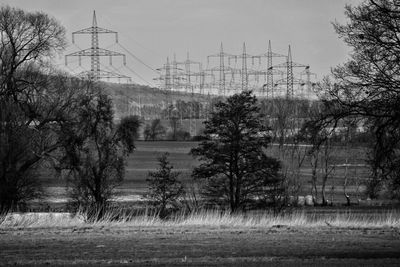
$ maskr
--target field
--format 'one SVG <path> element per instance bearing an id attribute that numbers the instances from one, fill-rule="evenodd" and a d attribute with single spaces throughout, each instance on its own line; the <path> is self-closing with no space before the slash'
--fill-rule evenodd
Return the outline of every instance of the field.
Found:
<path id="1" fill-rule="evenodd" d="M 234 216 L 209 212 L 169 221 L 161 221 L 154 218 L 137 218 L 132 221 L 116 222 L 107 221 L 89 224 L 78 219 L 61 216 L 58 220 L 54 214 L 35 214 L 33 219 L 23 219 L 19 215 L 8 223 L 0 223 L 0 266 L 16 265 L 21 266 L 114 266 L 118 265 L 137 266 L 308 266 L 344 266 L 398 266 L 400 258 L 400 214 L 393 211 L 376 216 L 344 215 L 331 218 L 326 217 L 312 220 L 304 214 L 296 214 L 286 217 L 275 217 L 270 214 L 248 217 L 244 215 Z"/>
<path id="2" fill-rule="evenodd" d="M 0 221 L 0 266 L 18 265 L 23 266 L 115 266 L 119 265 L 136 266 L 323 266 L 398 266 L 400 259 L 400 214 L 398 208 L 373 206 L 369 203 L 348 208 L 342 205 L 345 201 L 343 194 L 344 170 L 338 168 L 328 183 L 335 186 L 331 192 L 336 204 L 331 207 L 304 207 L 300 209 L 288 210 L 280 215 L 269 214 L 264 211 L 257 211 L 236 215 L 223 214 L 218 211 L 204 211 L 197 214 L 176 215 L 177 217 L 163 221 L 154 216 L 132 216 L 128 218 L 120 218 L 116 221 L 107 218 L 102 221 L 93 223 L 86 222 L 84 213 L 74 217 L 68 214 L 53 213 L 12 214 Z M 158 168 L 157 157 L 167 151 L 170 155 L 170 160 L 176 169 L 182 173 L 181 180 L 186 184 L 193 183 L 190 177 L 191 169 L 199 163 L 188 154 L 191 148 L 198 144 L 194 142 L 148 142 L 138 141 L 136 152 L 128 158 L 126 177 L 122 185 L 117 188 L 118 194 L 117 200 L 129 204 L 140 200 L 147 189 L 146 179 L 148 172 Z M 45 204 L 64 206 L 66 200 L 65 181 L 48 174 L 42 178 L 48 194 Z M 368 176 L 365 167 L 354 170 L 348 170 L 348 189 L 352 197 L 362 197 L 362 184 Z M 300 168 L 301 194 L 309 194 L 311 167 L 307 162 Z M 362 163 L 365 158 L 365 151 L 361 148 L 353 148 L 351 162 L 356 165 Z M 335 152 L 334 164 L 342 164 L 345 160 L 347 152 L 338 147 Z M 269 152 L 272 156 L 278 155 L 277 146 L 272 146 Z M 285 160 L 284 165 L 291 164 Z"/>
<path id="3" fill-rule="evenodd" d="M 115 200 L 122 201 L 135 201 L 140 200 L 141 196 L 146 193 L 147 187 L 146 178 L 149 171 L 153 171 L 158 168 L 157 158 L 164 152 L 168 152 L 170 160 L 176 170 L 181 172 L 180 178 L 187 186 L 193 182 L 190 176 L 191 170 L 200 163 L 189 154 L 190 149 L 198 144 L 197 142 L 158 141 L 152 142 L 138 141 L 136 145 L 138 149 L 128 158 L 126 170 L 126 176 L 124 182 L 117 188 L 118 196 Z M 366 167 L 348 168 L 347 191 L 354 202 L 361 198 L 366 198 L 362 193 L 366 186 L 363 185 L 368 177 L 368 171 Z M 61 179 L 55 178 L 52 174 L 48 174 L 42 178 L 48 196 L 46 201 L 50 203 L 66 202 L 65 185 L 65 181 Z M 328 197 L 337 203 L 345 203 L 345 198 L 343 193 L 344 177 L 344 168 L 336 167 L 335 171 L 332 173 L 332 177 L 328 181 L 326 190 Z M 348 151 L 341 147 L 334 149 L 334 156 L 332 160 L 332 164 L 344 164 L 347 153 L 351 155 L 347 162 L 357 165 L 365 164 L 366 152 L 364 148 L 352 148 Z M 311 175 L 311 166 L 306 159 L 300 170 L 301 195 L 306 195 L 310 194 L 311 187 L 310 183 Z M 271 156 L 277 157 L 279 155 L 277 146 L 272 146 L 268 150 Z M 291 164 L 287 159 L 285 165 Z"/>

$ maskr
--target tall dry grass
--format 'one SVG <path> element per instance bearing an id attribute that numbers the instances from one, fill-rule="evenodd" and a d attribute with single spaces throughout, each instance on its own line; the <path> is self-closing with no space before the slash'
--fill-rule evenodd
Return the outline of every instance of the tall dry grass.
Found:
<path id="1" fill-rule="evenodd" d="M 184 226 L 209 227 L 252 228 L 266 228 L 279 226 L 298 227 L 325 227 L 348 228 L 370 228 L 391 227 L 400 228 L 400 211 L 396 210 L 390 210 L 381 213 L 367 214 L 363 214 L 347 212 L 339 212 L 333 215 L 327 215 L 307 214 L 301 211 L 297 211 L 284 215 L 276 215 L 267 212 L 254 214 L 230 214 L 227 212 L 215 210 L 205 210 L 187 214 L 177 214 L 167 219 L 160 219 L 156 213 L 146 212 L 140 215 L 133 212 L 122 212 L 118 207 L 111 210 L 108 210 L 101 220 L 95 221 L 88 220 L 88 214 L 82 211 L 75 214 L 65 213 L 11 213 L 3 215 L 0 219 L 0 229 L 13 228 L 61 227 L 111 226 L 136 227 L 142 226 L 161 227 L 180 227 Z"/>

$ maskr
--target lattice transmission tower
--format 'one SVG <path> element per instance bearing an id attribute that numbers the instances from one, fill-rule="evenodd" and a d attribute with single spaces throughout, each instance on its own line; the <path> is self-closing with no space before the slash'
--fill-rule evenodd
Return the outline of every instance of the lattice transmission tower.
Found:
<path id="1" fill-rule="evenodd" d="M 219 73 L 218 91 L 218 95 L 222 96 L 226 95 L 226 76 L 225 76 L 227 71 L 231 71 L 230 67 L 226 66 L 225 61 L 225 60 L 233 55 L 229 54 L 228 54 L 224 52 L 223 45 L 221 41 L 220 47 L 220 51 L 219 53 L 207 56 L 207 65 L 209 65 L 210 58 L 219 58 L 219 66 L 205 70 L 207 71 L 211 71 L 213 76 L 213 71 L 218 71 Z"/>
<path id="2" fill-rule="evenodd" d="M 297 81 L 294 77 L 293 68 L 306 68 L 310 69 L 308 65 L 300 64 L 292 61 L 291 46 L 290 48 L 290 44 L 288 50 L 288 55 L 285 63 L 279 64 L 272 67 L 273 68 L 282 68 L 286 69 L 286 79 L 284 79 L 277 82 L 285 82 L 287 91 L 286 92 L 286 97 L 289 98 L 293 98 L 295 94 L 294 93 L 294 87 L 293 89 L 294 83 L 298 84 L 302 82 L 301 81 L 297 79 Z"/>
<path id="3" fill-rule="evenodd" d="M 240 73 L 241 79 L 241 91 L 247 91 L 249 88 L 249 72 L 247 66 L 247 62 L 249 58 L 252 58 L 253 60 L 254 56 L 253 55 L 249 55 L 246 51 L 246 45 L 247 44 L 243 43 L 243 47 L 242 54 L 240 55 L 235 55 L 230 57 L 230 59 L 233 58 L 235 59 L 235 63 L 237 63 L 237 59 L 241 59 L 242 66 L 241 67 Z M 250 72 L 254 72 L 252 69 Z"/>
<path id="4" fill-rule="evenodd" d="M 114 31 L 98 27 L 97 25 L 96 14 L 93 10 L 93 15 L 92 26 L 81 30 L 76 31 L 72 33 L 72 41 L 73 45 L 75 42 L 74 38 L 76 34 L 91 34 L 91 46 L 90 48 L 71 53 L 65 56 L 65 65 L 69 64 L 68 63 L 67 57 L 78 57 L 79 62 L 79 66 L 81 66 L 81 57 L 90 57 L 91 61 L 91 67 L 90 71 L 85 71 L 80 73 L 79 76 L 88 77 L 94 80 L 99 80 L 105 78 L 109 79 L 111 78 L 126 79 L 130 81 L 130 77 L 116 72 L 110 71 L 106 71 L 101 69 L 100 57 L 109 57 L 109 65 L 112 66 L 112 57 L 119 56 L 123 58 L 123 64 L 126 65 L 126 58 L 125 54 L 105 49 L 99 47 L 99 34 L 115 34 L 115 40 L 118 44 L 118 33 Z"/>

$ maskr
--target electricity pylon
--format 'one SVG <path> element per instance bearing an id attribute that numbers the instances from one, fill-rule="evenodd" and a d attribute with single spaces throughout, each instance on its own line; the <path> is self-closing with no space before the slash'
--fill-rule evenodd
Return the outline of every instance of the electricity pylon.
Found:
<path id="1" fill-rule="evenodd" d="M 218 95 L 225 95 L 226 93 L 226 83 L 225 74 L 226 70 L 231 68 L 225 66 L 225 58 L 229 57 L 233 56 L 232 55 L 225 53 L 223 49 L 223 45 L 221 41 L 220 50 L 220 52 L 216 54 L 207 56 L 207 65 L 209 65 L 209 59 L 213 57 L 218 57 L 219 59 L 219 65 L 220 66 L 209 69 L 209 70 L 214 71 L 219 71 L 219 86 Z"/>
<path id="2" fill-rule="evenodd" d="M 194 91 L 194 85 L 192 85 L 191 81 L 191 77 L 193 74 L 191 71 L 191 65 L 198 65 L 199 72 L 203 71 L 202 70 L 202 66 L 200 62 L 196 62 L 191 60 L 190 61 L 189 52 L 187 52 L 187 57 L 185 61 L 180 64 L 184 64 L 185 68 L 186 83 L 185 87 L 186 89 L 186 93 L 190 93 L 191 95 L 190 111 L 189 118 L 189 130 L 190 134 L 192 137 L 196 135 L 197 131 L 196 120 L 196 114 L 195 109 L 196 101 Z"/>
<path id="3" fill-rule="evenodd" d="M 78 57 L 79 65 L 81 65 L 81 57 L 91 57 L 91 67 L 90 71 L 84 71 L 78 75 L 88 77 L 94 80 L 99 80 L 103 78 L 122 78 L 130 80 L 130 77 L 114 72 L 107 71 L 101 70 L 100 65 L 100 57 L 105 56 L 109 57 L 109 63 L 112 67 L 112 57 L 119 56 L 123 57 L 123 64 L 126 65 L 126 59 L 125 54 L 104 49 L 99 47 L 99 34 L 115 34 L 116 43 L 118 43 L 118 33 L 114 31 L 98 27 L 97 25 L 96 14 L 93 10 L 93 15 L 92 26 L 81 30 L 76 31 L 72 33 L 72 43 L 76 43 L 75 42 L 74 38 L 76 34 L 91 34 L 91 48 L 85 49 L 72 53 L 65 56 L 65 64 L 68 64 L 67 57 Z"/>
<path id="4" fill-rule="evenodd" d="M 317 79 L 317 75 L 316 74 L 311 72 L 309 66 L 307 66 L 300 74 L 300 79 L 303 80 L 303 75 L 307 76 L 305 82 L 301 83 L 302 87 L 306 86 L 306 93 L 305 97 L 308 99 L 310 99 L 313 88 L 315 84 L 311 82 L 311 76 L 314 76 L 315 79 Z"/>
<path id="5" fill-rule="evenodd" d="M 242 64 L 240 73 L 241 75 L 241 90 L 244 91 L 248 90 L 248 78 L 247 59 L 250 58 L 254 58 L 254 56 L 247 54 L 246 50 L 246 46 L 244 42 L 243 45 L 243 50 L 241 55 L 236 55 L 229 57 L 235 59 L 235 62 L 237 62 L 237 59 L 240 58 Z"/>
<path id="6" fill-rule="evenodd" d="M 286 70 L 286 79 L 280 80 L 286 82 L 287 90 L 286 97 L 289 98 L 293 98 L 294 96 L 293 86 L 295 81 L 293 73 L 293 68 L 296 67 L 303 67 L 305 68 L 309 66 L 301 64 L 292 61 L 291 49 L 290 44 L 288 50 L 288 55 L 285 62 L 284 63 L 273 66 L 272 68 L 285 68 Z M 296 81 L 296 83 L 300 83 L 300 81 Z"/>
<path id="7" fill-rule="evenodd" d="M 265 57 L 267 58 L 266 75 L 266 84 L 263 85 L 263 89 L 262 93 L 264 96 L 266 91 L 266 96 L 268 99 L 269 95 L 272 99 L 274 97 L 274 93 L 273 91 L 274 87 L 273 76 L 275 74 L 282 74 L 282 71 L 274 70 L 273 67 L 273 58 L 276 57 L 287 57 L 284 55 L 272 52 L 271 43 L 269 39 L 267 53 L 262 54 L 257 56 L 254 56 L 254 58 L 260 58 Z M 265 74 L 262 72 L 260 72 L 260 74 Z"/>

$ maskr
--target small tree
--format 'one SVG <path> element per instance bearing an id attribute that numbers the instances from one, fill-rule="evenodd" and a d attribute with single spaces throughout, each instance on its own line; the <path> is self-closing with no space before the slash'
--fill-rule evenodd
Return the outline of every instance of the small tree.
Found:
<path id="1" fill-rule="evenodd" d="M 278 190 L 269 190 L 281 182 L 281 176 L 277 173 L 280 169 L 280 162 L 273 158 L 266 156 L 265 151 L 270 140 L 262 121 L 256 97 L 249 90 L 228 98 L 226 102 L 220 102 L 215 105 L 215 111 L 211 113 L 210 119 L 205 122 L 204 141 L 191 150 L 191 154 L 200 159 L 202 163 L 193 170 L 193 177 L 204 181 L 201 192 L 206 199 L 216 204 L 228 204 L 232 213 L 243 208 L 248 204 L 260 199 L 265 199 L 267 195 Z"/>
<path id="2" fill-rule="evenodd" d="M 160 167 L 158 171 L 154 172 L 149 172 L 148 176 L 149 176 L 146 180 L 149 185 L 149 192 L 146 196 L 158 210 L 159 214 L 161 218 L 165 217 L 168 213 L 167 206 L 172 205 L 174 206 L 179 198 L 185 194 L 184 189 L 182 183 L 179 181 L 177 179 L 180 174 L 179 172 L 172 172 L 173 167 L 168 160 L 168 153 L 165 153 L 160 157 L 158 159 Z"/>

